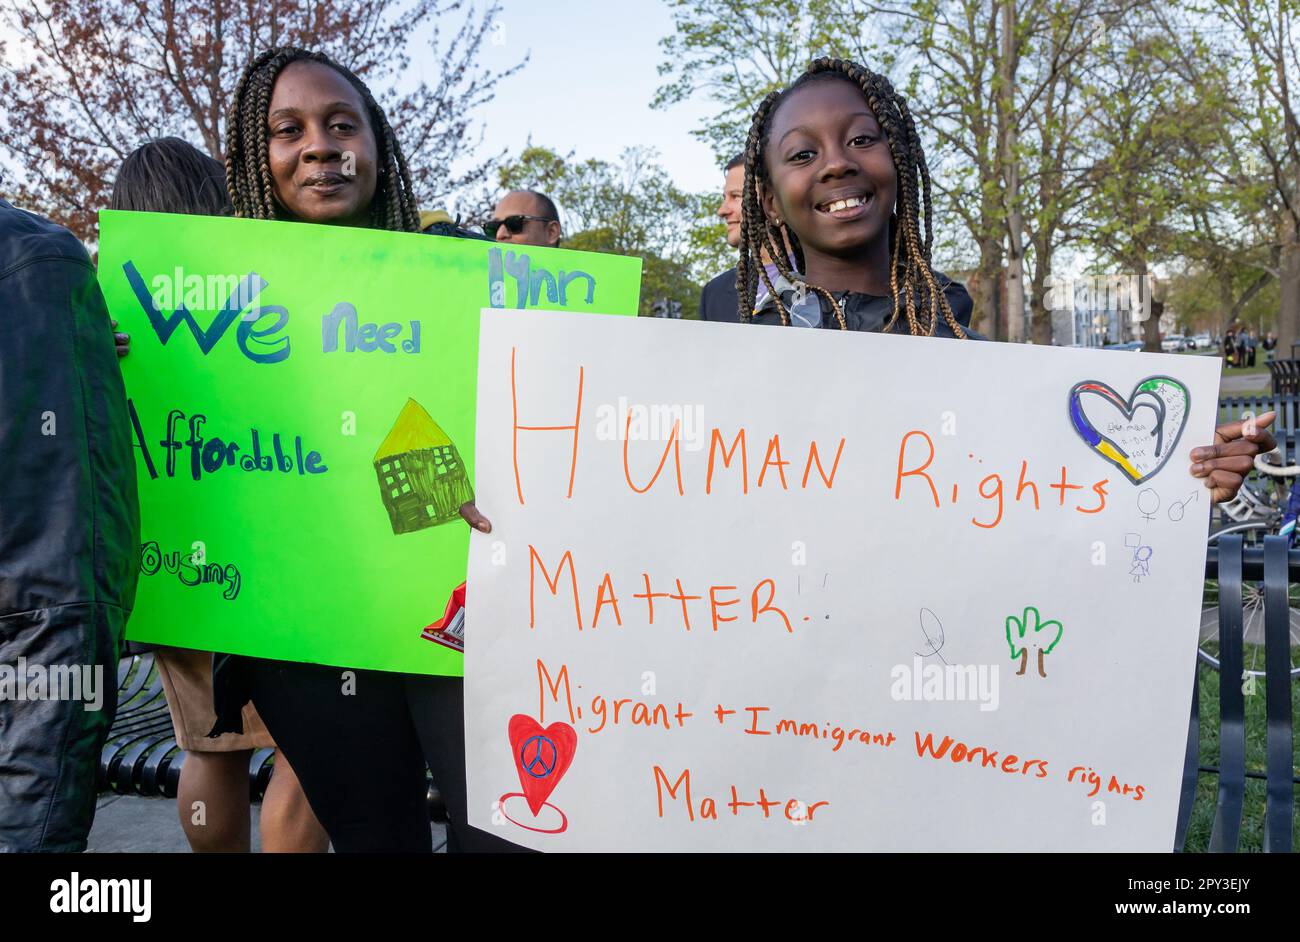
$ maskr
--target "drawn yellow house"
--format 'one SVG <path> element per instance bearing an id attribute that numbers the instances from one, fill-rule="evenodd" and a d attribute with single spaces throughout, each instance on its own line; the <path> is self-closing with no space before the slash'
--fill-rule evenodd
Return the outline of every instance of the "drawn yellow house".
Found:
<path id="1" fill-rule="evenodd" d="M 375 454 L 374 463 L 382 498 L 395 534 L 410 532 L 458 519 L 460 506 L 474 497 L 464 464 L 453 442 L 417 401 L 409 399 Z"/>

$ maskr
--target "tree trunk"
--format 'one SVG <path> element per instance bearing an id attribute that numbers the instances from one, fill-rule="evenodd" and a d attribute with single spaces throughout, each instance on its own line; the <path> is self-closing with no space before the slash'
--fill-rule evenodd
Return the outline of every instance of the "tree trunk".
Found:
<path id="1" fill-rule="evenodd" d="M 1007 231 L 1007 264 L 1003 284 L 1003 308 L 1006 318 L 1006 339 L 1010 342 L 1022 342 L 1024 338 L 1024 273 L 1023 222 L 1021 211 L 1018 145 L 1015 109 L 1016 40 L 1015 33 L 1015 0 L 1001 0 L 1001 54 L 999 66 L 998 121 L 1000 126 L 999 147 Z"/>
<path id="2" fill-rule="evenodd" d="M 1155 300 L 1153 286 L 1148 278 L 1149 272 L 1145 258 L 1141 258 L 1134 267 L 1139 287 L 1138 293 L 1139 297 L 1130 301 L 1130 306 L 1136 301 L 1138 308 L 1133 314 L 1135 320 L 1145 312 L 1148 313 L 1146 320 L 1141 322 L 1142 330 L 1143 348 L 1145 352 L 1162 352 L 1159 322 L 1164 304 Z"/>
<path id="3" fill-rule="evenodd" d="M 1006 339 L 1010 342 L 1023 342 L 1025 337 L 1024 277 L 1023 264 L 1023 254 L 1014 243 L 1018 242 L 1018 235 L 1010 237 L 1013 244 L 1009 253 L 1003 281 L 1003 289 L 1006 330 Z M 1015 218 L 1008 220 L 1010 226 L 1015 226 Z M 1012 211 L 1012 217 L 1016 217 L 1019 213 Z"/>
<path id="4" fill-rule="evenodd" d="M 1233 283 L 1231 267 L 1225 263 L 1216 267 L 1220 314 L 1217 324 L 1217 335 L 1220 337 L 1224 336 L 1234 320 L 1236 315 L 1233 302 Z"/>
<path id="5" fill-rule="evenodd" d="M 1144 350 L 1148 352 L 1162 352 L 1161 342 L 1162 338 L 1158 325 L 1164 309 L 1164 302 L 1152 297 L 1150 301 L 1150 318 L 1144 325 Z"/>
<path id="6" fill-rule="evenodd" d="M 1052 311 L 1047 305 L 1047 285 L 1051 275 L 1048 264 L 1039 261 L 1032 281 L 1030 301 L 1031 305 L 1031 339 L 1034 344 L 1051 345 L 1053 341 L 1053 332 Z"/>
<path id="7" fill-rule="evenodd" d="M 1278 320 L 1278 342 L 1275 355 L 1278 359 L 1289 359 L 1293 357 L 1292 343 L 1300 339 L 1300 243 L 1293 228 L 1289 226 L 1281 248 L 1280 259 L 1280 308 Z"/>
<path id="8" fill-rule="evenodd" d="M 999 311 L 1001 307 L 999 292 L 999 277 L 1002 265 L 1001 245 L 996 239 L 989 238 L 981 241 L 980 264 L 975 276 L 972 295 L 974 309 L 971 321 L 971 328 L 995 340 L 1003 339 L 999 326 Z"/>

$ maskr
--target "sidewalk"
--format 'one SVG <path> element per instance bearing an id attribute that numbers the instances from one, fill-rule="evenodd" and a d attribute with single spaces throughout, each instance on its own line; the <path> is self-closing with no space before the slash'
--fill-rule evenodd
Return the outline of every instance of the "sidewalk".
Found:
<path id="1" fill-rule="evenodd" d="M 1251 393 L 1260 391 L 1267 396 L 1271 388 L 1271 377 L 1267 374 L 1253 374 L 1249 373 L 1237 374 L 1227 370 L 1221 381 L 1220 392 L 1224 395 L 1239 395 L 1243 393 Z"/>
<path id="2" fill-rule="evenodd" d="M 87 853 L 189 853 L 189 847 L 181 828 L 174 799 L 150 798 L 104 792 L 98 799 L 95 821 L 88 839 Z M 446 852 L 445 824 L 431 823 L 435 852 Z M 252 804 L 252 851 L 260 852 L 260 836 L 257 830 L 261 804 Z"/>

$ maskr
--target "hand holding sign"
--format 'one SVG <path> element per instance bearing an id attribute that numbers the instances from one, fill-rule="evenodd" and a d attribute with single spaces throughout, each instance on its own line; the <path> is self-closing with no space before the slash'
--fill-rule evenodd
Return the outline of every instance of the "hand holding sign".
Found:
<path id="1" fill-rule="evenodd" d="M 470 501 L 460 506 L 460 513 L 462 517 L 469 526 L 484 533 L 491 533 L 491 522 L 479 512 L 474 501 Z"/>
<path id="2" fill-rule="evenodd" d="M 1276 438 L 1267 430 L 1276 418 L 1276 412 L 1269 412 L 1256 418 L 1226 423 L 1215 429 L 1215 441 L 1212 445 L 1194 449 L 1191 454 L 1193 475 L 1205 478 L 1207 487 L 1212 489 L 1211 502 L 1226 502 L 1236 496 L 1246 476 L 1252 470 L 1254 457 L 1277 448 Z"/>

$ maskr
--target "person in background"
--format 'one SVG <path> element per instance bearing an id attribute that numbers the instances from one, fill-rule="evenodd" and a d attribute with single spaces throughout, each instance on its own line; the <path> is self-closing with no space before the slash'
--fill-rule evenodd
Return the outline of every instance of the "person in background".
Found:
<path id="1" fill-rule="evenodd" d="M 497 241 L 542 247 L 558 247 L 562 236 L 562 231 L 557 208 L 552 200 L 544 194 L 529 189 L 508 192 L 496 205 L 492 218 L 485 222 L 483 227 L 486 234 Z"/>
<path id="2" fill-rule="evenodd" d="M 108 314 L 88 252 L 70 231 L 0 200 L 0 493 L 0 664 L 16 667 L 0 697 L 0 852 L 82 852 L 95 816 L 98 761 L 116 712 L 118 651 L 137 591 L 140 525 L 133 448 L 124 387 L 115 356 Z"/>
<path id="3" fill-rule="evenodd" d="M 1254 367 L 1256 363 L 1256 354 L 1259 341 L 1257 331 L 1251 329 L 1246 336 L 1246 365 L 1249 367 Z"/>
<path id="4" fill-rule="evenodd" d="M 486 236 L 467 228 L 460 223 L 459 219 L 454 219 L 446 210 L 421 210 L 419 214 L 419 228 L 422 233 L 447 237 L 462 238 L 493 241 Z"/>
<path id="5" fill-rule="evenodd" d="M 738 154 L 729 161 L 724 170 L 724 186 L 723 199 L 717 211 L 717 215 L 726 225 L 726 242 L 733 250 L 739 246 L 741 237 L 741 200 L 744 182 L 744 154 Z M 735 283 L 736 271 L 734 267 L 710 280 L 701 291 L 699 314 L 700 320 L 731 322 L 738 322 L 737 310 L 738 300 Z"/>
<path id="6" fill-rule="evenodd" d="M 193 852 L 248 852 L 251 845 L 249 772 L 253 750 L 276 746 L 251 703 L 243 707 L 244 732 L 207 737 L 216 720 L 213 704 L 212 652 L 160 646 L 154 654 L 178 744 L 186 753 L 178 780 L 177 805 L 180 822 Z M 127 157 L 119 171 L 110 200 L 110 209 L 200 215 L 231 215 L 223 166 L 178 137 L 166 137 L 142 145 Z M 287 759 L 277 750 L 274 758 L 273 773 L 262 802 L 260 830 L 262 850 L 270 852 L 327 852 L 329 839 L 316 818 Z M 117 334 L 118 354 L 124 357 L 129 349 L 129 336 Z M 204 814 L 194 814 L 201 802 Z"/>
<path id="7" fill-rule="evenodd" d="M 1236 357 L 1236 338 L 1234 328 L 1230 327 L 1225 333 L 1223 341 L 1223 351 L 1226 367 L 1231 368 L 1237 364 Z"/>

